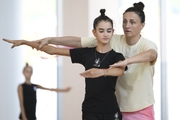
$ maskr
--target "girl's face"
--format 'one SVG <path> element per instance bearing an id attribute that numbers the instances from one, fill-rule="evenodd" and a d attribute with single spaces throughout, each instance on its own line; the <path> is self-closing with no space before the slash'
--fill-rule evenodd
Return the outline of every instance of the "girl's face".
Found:
<path id="1" fill-rule="evenodd" d="M 126 36 L 127 37 L 136 37 L 137 35 L 139 36 L 141 31 L 143 28 L 145 24 L 146 23 L 141 23 L 140 17 L 134 12 L 126 12 L 123 16 L 123 27 L 124 33 Z"/>
<path id="2" fill-rule="evenodd" d="M 98 43 L 105 44 L 109 43 L 113 35 L 114 29 L 112 27 L 111 23 L 107 21 L 102 21 L 104 20 L 100 21 L 96 27 L 96 29 L 92 31 L 95 37 L 97 38 L 98 42 Z"/>
<path id="3" fill-rule="evenodd" d="M 26 79 L 30 80 L 31 77 L 33 72 L 32 67 L 28 66 L 24 69 L 23 73 Z"/>

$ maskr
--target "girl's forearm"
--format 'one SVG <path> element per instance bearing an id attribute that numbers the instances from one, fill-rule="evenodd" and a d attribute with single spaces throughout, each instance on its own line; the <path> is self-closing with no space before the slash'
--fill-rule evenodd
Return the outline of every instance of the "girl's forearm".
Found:
<path id="1" fill-rule="evenodd" d="M 21 114 L 23 119 L 27 119 L 26 116 L 24 108 L 25 107 L 21 104 L 20 106 L 21 110 Z"/>

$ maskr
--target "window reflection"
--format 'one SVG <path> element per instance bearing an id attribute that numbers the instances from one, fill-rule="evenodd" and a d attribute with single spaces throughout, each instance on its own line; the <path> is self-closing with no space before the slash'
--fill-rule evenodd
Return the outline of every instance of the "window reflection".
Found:
<path id="1" fill-rule="evenodd" d="M 24 0 L 23 3 L 23 39 L 32 40 L 34 40 L 46 37 L 52 36 L 56 36 L 57 30 L 56 32 L 57 27 L 56 14 L 56 0 Z M 30 47 L 24 46 L 24 61 L 30 63 L 33 67 L 34 72 L 32 78 L 32 82 L 46 87 L 53 88 L 57 87 L 57 61 L 56 56 L 52 56 L 40 51 L 32 50 Z M 39 120 L 53 120 L 57 119 L 57 93 L 49 91 L 41 90 L 37 90 L 37 104 L 36 115 Z"/>
<path id="2" fill-rule="evenodd" d="M 180 101 L 180 97 L 177 93 L 177 91 L 180 91 L 180 87 L 179 86 L 180 82 L 179 80 L 180 78 L 178 70 L 178 66 L 180 66 L 180 62 L 179 64 L 180 59 L 178 56 L 178 51 L 180 51 L 180 47 L 179 46 L 180 42 L 179 37 L 179 33 L 180 23 L 179 25 L 180 17 L 180 1 L 178 0 L 169 0 L 170 5 L 169 3 L 167 10 L 168 11 L 167 18 L 168 22 L 167 20 L 167 64 L 168 62 L 167 70 L 168 76 L 167 74 L 168 86 L 168 106 L 169 120 L 177 119 L 176 120 L 180 119 L 180 117 L 178 111 L 178 107 L 180 106 L 179 101 Z"/>

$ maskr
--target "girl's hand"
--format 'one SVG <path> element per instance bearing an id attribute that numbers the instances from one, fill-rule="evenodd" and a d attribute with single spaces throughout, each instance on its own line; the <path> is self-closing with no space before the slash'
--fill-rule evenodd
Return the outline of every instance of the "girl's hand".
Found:
<path id="1" fill-rule="evenodd" d="M 79 74 L 85 78 L 96 78 L 104 75 L 104 70 L 102 69 L 92 68 L 90 69 L 85 71 Z"/>
<path id="2" fill-rule="evenodd" d="M 62 91 L 66 92 L 70 91 L 71 88 L 69 87 L 66 88 Z"/>
<path id="3" fill-rule="evenodd" d="M 16 47 L 17 46 L 23 45 L 23 41 L 25 40 L 11 40 L 3 38 L 3 41 L 13 44 L 11 47 L 12 48 Z"/>

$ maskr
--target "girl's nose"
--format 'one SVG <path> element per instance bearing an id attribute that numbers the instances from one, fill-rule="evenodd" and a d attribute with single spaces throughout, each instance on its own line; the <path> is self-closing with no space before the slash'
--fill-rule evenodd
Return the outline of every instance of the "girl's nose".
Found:
<path id="1" fill-rule="evenodd" d="M 106 35 L 108 34 L 105 30 L 104 35 L 104 36 L 108 36 Z"/>

